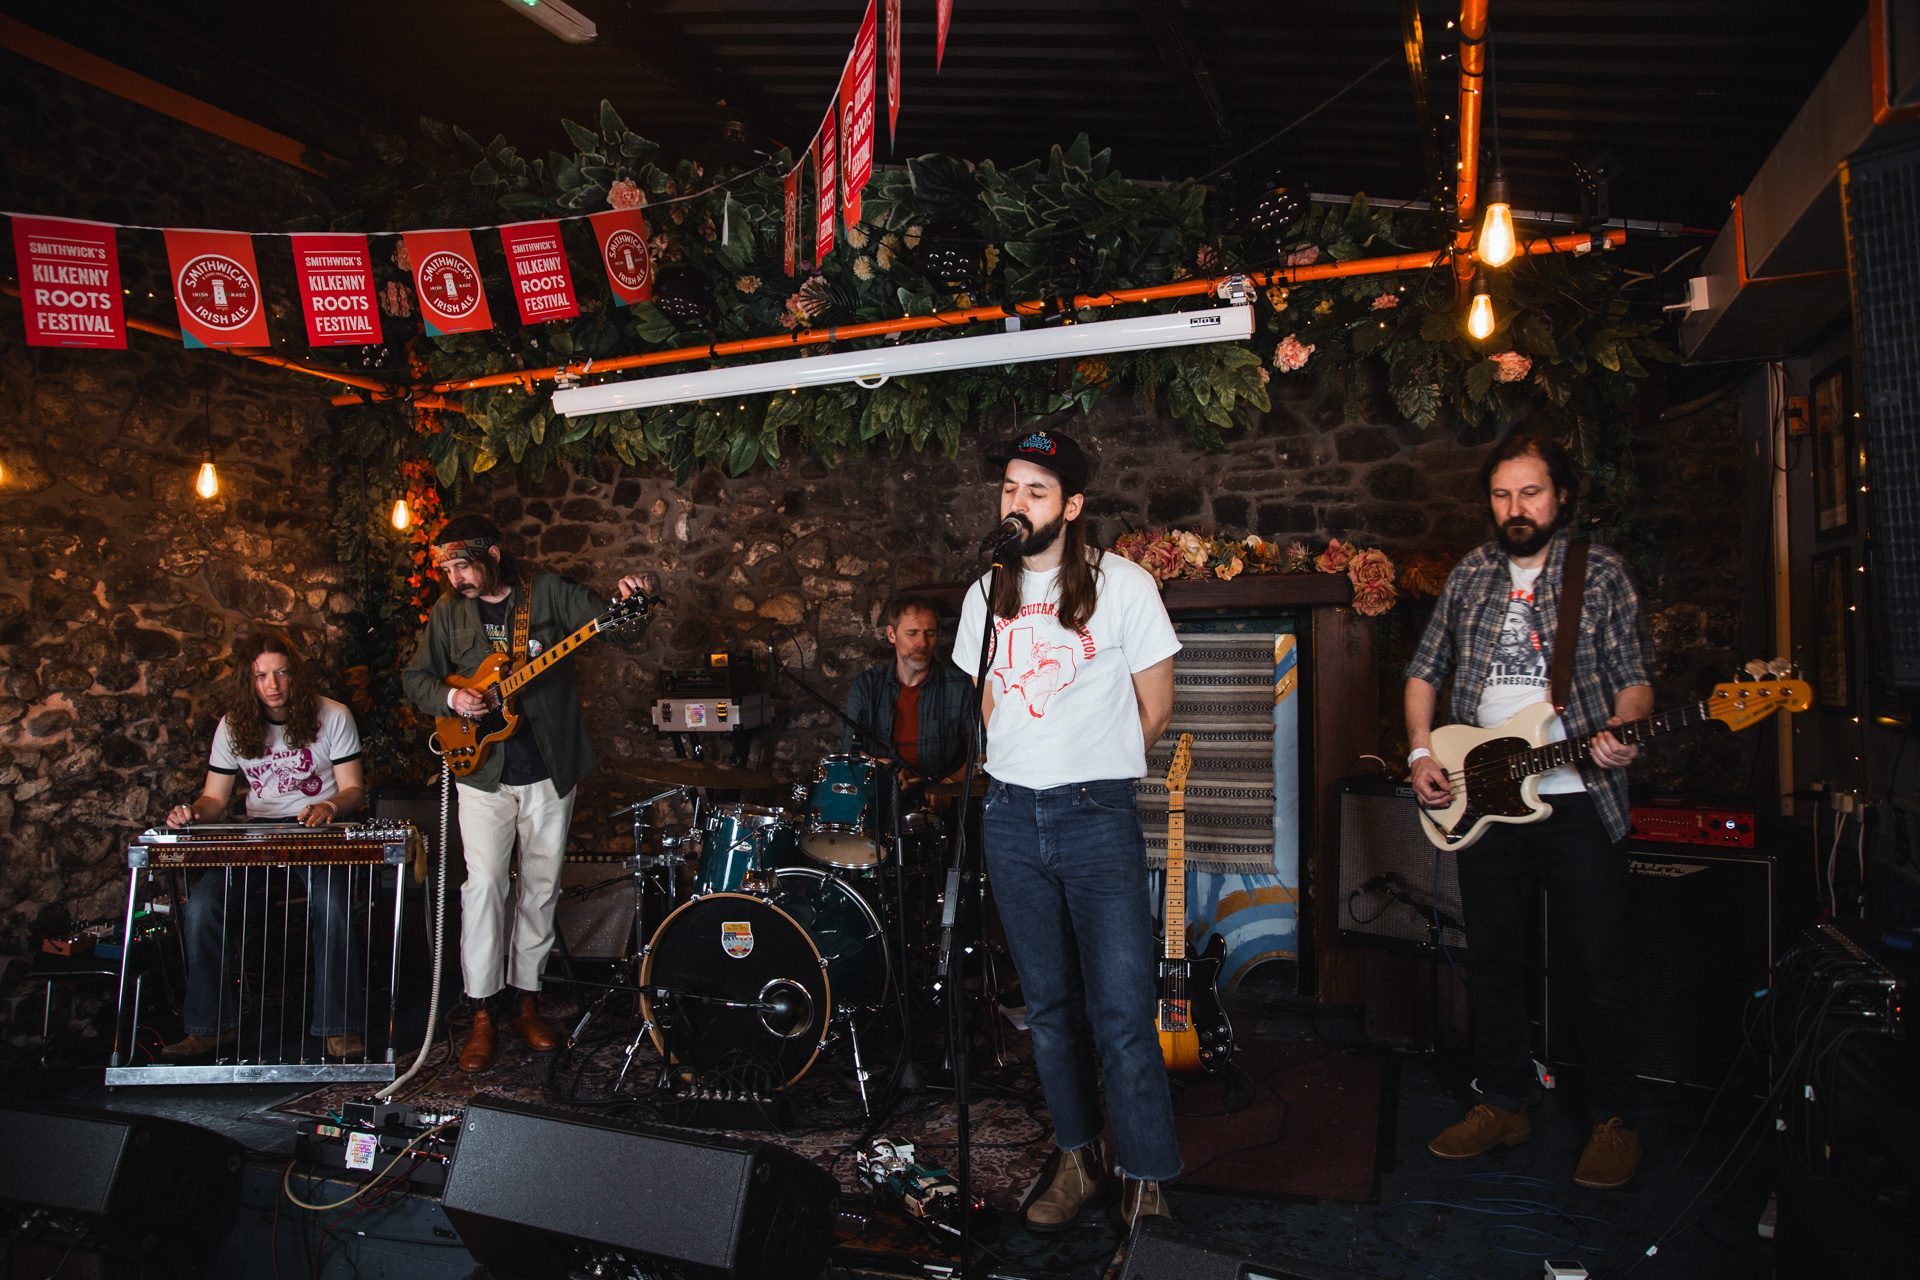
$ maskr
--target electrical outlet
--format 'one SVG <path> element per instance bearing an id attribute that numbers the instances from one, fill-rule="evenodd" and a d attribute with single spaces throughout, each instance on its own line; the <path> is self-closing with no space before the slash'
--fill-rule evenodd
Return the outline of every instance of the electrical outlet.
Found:
<path id="1" fill-rule="evenodd" d="M 1829 792 L 1829 804 L 1835 812 L 1843 814 L 1851 814 L 1855 809 L 1856 798 L 1854 793 L 1849 791 L 1834 790 Z"/>

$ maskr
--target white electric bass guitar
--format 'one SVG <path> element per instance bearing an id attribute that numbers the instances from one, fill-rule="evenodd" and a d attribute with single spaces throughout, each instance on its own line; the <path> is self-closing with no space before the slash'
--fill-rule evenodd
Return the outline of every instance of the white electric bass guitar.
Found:
<path id="1" fill-rule="evenodd" d="M 1546 738 L 1557 716 L 1551 703 L 1543 702 L 1525 707 L 1503 725 L 1488 729 L 1455 724 L 1433 730 L 1430 749 L 1436 763 L 1446 772 L 1453 797 L 1445 807 L 1422 808 L 1424 833 L 1437 848 L 1456 850 L 1472 845 L 1492 822 L 1522 824 L 1543 821 L 1553 809 L 1538 796 L 1539 776 L 1559 767 L 1590 758 L 1593 738 L 1549 743 Z M 1803 712 L 1811 704 L 1811 686 L 1800 680 L 1770 679 L 1719 683 L 1708 698 L 1610 729 L 1623 744 L 1638 744 L 1665 733 L 1716 721 L 1730 731 L 1741 731 L 1778 711 Z"/>

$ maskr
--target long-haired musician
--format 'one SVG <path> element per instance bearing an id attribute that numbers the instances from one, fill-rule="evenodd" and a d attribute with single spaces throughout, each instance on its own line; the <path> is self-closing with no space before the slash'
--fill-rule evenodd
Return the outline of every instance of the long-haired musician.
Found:
<path id="1" fill-rule="evenodd" d="M 1173 711 L 1173 657 L 1181 647 L 1151 576 L 1131 562 L 1088 546 L 1083 515 L 1086 463 L 1077 442 L 1057 433 L 1032 431 L 991 461 L 1004 464 L 999 514 L 1020 517 L 1029 530 L 991 603 L 982 585 L 967 592 L 954 651 L 955 666 L 986 681 L 987 771 L 992 780 L 983 806 L 983 847 L 998 909 L 1022 984 L 1038 1069 L 1060 1149 L 1054 1177 L 1025 1213 L 1028 1226 L 1038 1231 L 1070 1231 L 1083 1208 L 1106 1197 L 1113 1185 L 1110 1162 L 1122 1175 L 1121 1213 L 1126 1223 L 1169 1212 L 1160 1186 L 1182 1171 L 1167 1074 L 1155 1026 L 1155 956 L 1143 830 L 1135 810 L 1134 784 L 1146 771 L 1146 748 L 1164 732 Z M 1096 1052 L 1114 1136 L 1112 1160 L 1103 1157 Z M 991 624 L 996 637 L 989 671 L 977 671 L 983 628 Z"/>
<path id="2" fill-rule="evenodd" d="M 245 812 L 250 821 L 328 825 L 358 811 L 364 803 L 360 742 L 352 712 L 344 705 L 319 694 L 312 673 L 296 647 L 284 637 L 262 629 L 246 637 L 237 645 L 222 717 L 215 728 L 203 792 L 192 803 L 175 806 L 166 818 L 169 828 L 217 820 L 227 812 L 239 777 L 247 779 Z M 177 1061 L 203 1056 L 236 1040 L 240 973 L 228 949 L 228 915 L 241 909 L 245 880 L 225 871 L 203 875 L 189 897 L 182 921 L 188 966 L 183 1039 L 165 1047 L 163 1057 Z M 353 945 L 345 878 L 336 867 L 295 867 L 306 880 L 307 920 L 314 985 L 311 1033 L 326 1040 L 326 1054 L 342 1058 L 361 1053 L 364 1009 L 356 1009 L 349 993 L 361 987 L 358 949 Z"/>

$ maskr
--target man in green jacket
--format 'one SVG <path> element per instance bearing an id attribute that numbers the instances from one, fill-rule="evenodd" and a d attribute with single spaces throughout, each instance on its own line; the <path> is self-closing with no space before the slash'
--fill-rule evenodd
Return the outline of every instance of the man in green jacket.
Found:
<path id="1" fill-rule="evenodd" d="M 531 680 L 514 700 L 522 722 L 517 733 L 494 746 L 478 769 L 458 780 L 458 814 L 468 876 L 462 887 L 462 974 L 474 1020 L 459 1065 L 471 1073 L 492 1065 L 501 1020 L 535 1050 L 552 1049 L 561 1037 L 536 1008 L 542 967 L 554 941 L 554 912 L 576 785 L 596 764 L 580 710 L 571 655 Z M 556 574 L 524 574 L 491 522 L 476 514 L 451 519 L 435 539 L 432 558 L 448 584 L 403 679 L 407 695 L 420 710 L 437 717 L 482 715 L 487 708 L 478 692 L 449 686 L 449 676 L 471 677 L 491 653 L 512 654 L 516 611 L 528 608 L 525 658 L 534 658 L 603 612 L 605 602 L 585 586 Z M 507 918 L 509 866 L 517 838 L 520 850 L 519 889 L 510 927 Z M 646 577 L 630 575 L 618 580 L 621 597 L 648 590 Z"/>

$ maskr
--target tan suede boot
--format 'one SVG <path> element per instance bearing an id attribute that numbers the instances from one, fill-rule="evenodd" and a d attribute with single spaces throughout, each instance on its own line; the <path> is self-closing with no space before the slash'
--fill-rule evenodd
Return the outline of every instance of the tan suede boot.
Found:
<path id="1" fill-rule="evenodd" d="M 1122 1191 L 1118 1211 L 1121 1228 L 1130 1233 L 1141 1218 L 1157 1216 L 1171 1220 L 1175 1217 L 1159 1182 L 1122 1178 Z"/>
<path id="2" fill-rule="evenodd" d="M 1060 1152 L 1052 1179 L 1045 1191 L 1030 1204 L 1025 1213 L 1026 1227 L 1039 1233 L 1061 1233 L 1073 1229 L 1082 1209 L 1112 1197 L 1112 1179 L 1101 1156 L 1100 1143 L 1096 1141 L 1083 1148 Z"/>
<path id="3" fill-rule="evenodd" d="M 1441 1133 L 1429 1145 L 1429 1150 L 1435 1155 L 1450 1159 L 1463 1159 L 1481 1155 L 1497 1146 L 1521 1144 L 1531 1138 L 1530 1120 L 1524 1110 L 1508 1111 L 1482 1102 L 1472 1108 L 1464 1119 Z"/>

